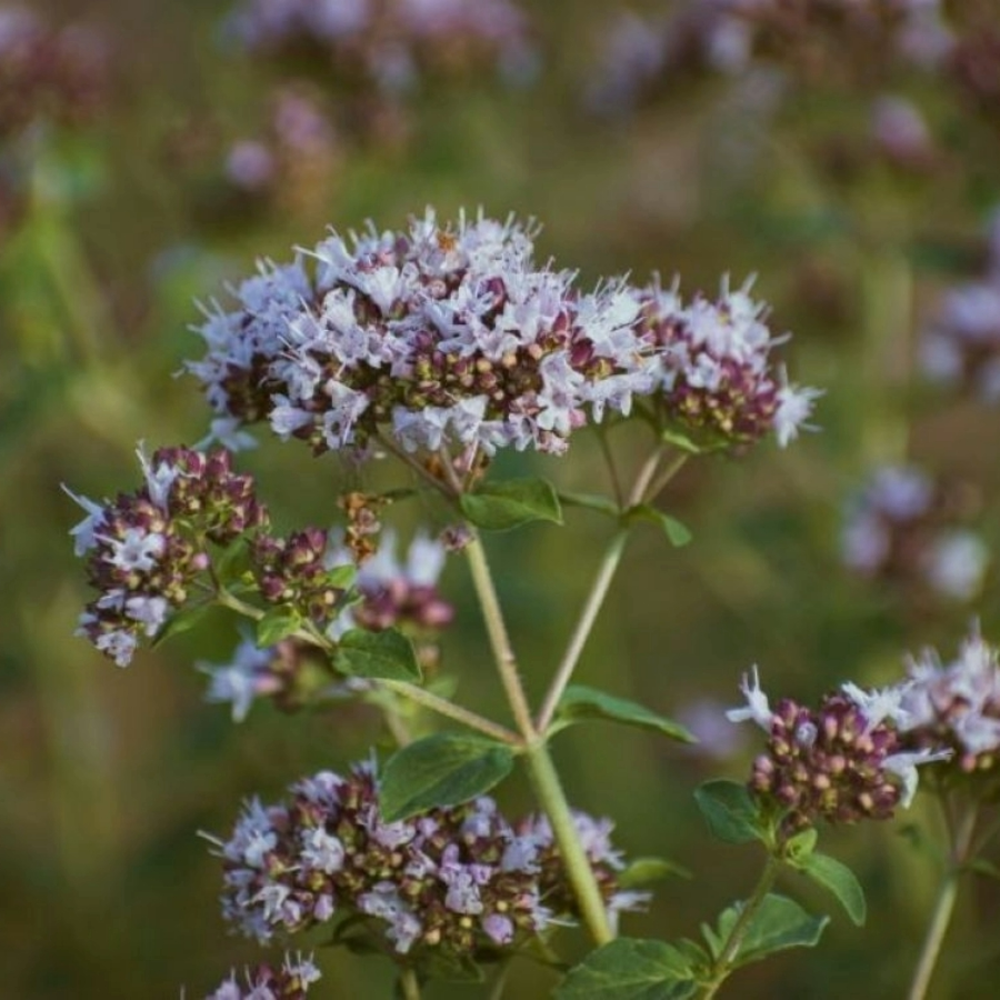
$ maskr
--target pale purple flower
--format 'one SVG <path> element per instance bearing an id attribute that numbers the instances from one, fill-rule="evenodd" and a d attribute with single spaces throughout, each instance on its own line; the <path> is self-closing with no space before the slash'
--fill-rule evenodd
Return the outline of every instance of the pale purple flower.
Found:
<path id="1" fill-rule="evenodd" d="M 740 689 L 747 701 L 747 706 L 728 710 L 725 715 L 732 722 L 752 721 L 766 731 L 770 730 L 773 717 L 766 694 L 762 690 L 760 686 L 758 669 L 755 664 L 751 669 L 750 674 L 745 674 L 741 680 Z"/>

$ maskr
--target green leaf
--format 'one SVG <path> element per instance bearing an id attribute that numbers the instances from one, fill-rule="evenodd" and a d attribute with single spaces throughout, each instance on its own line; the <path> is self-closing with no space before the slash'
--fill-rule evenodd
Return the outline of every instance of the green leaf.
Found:
<path id="1" fill-rule="evenodd" d="M 801 831 L 788 840 L 785 846 L 785 854 L 790 864 L 798 867 L 803 860 L 807 858 L 813 853 L 819 835 L 814 827 L 810 827 Z"/>
<path id="2" fill-rule="evenodd" d="M 698 987 L 690 961 L 682 951 L 665 942 L 637 939 L 619 938 L 590 953 L 583 962 L 572 969 L 553 994 L 558 1000 L 685 1000 L 696 994 Z"/>
<path id="3" fill-rule="evenodd" d="M 329 586 L 341 590 L 347 590 L 354 584 L 357 574 L 357 570 L 354 564 L 349 563 L 342 565 L 333 567 L 326 573 L 326 580 Z"/>
<path id="4" fill-rule="evenodd" d="M 1000 867 L 984 858 L 975 858 L 962 866 L 962 870 L 967 871 L 990 878 L 1000 880 Z"/>
<path id="5" fill-rule="evenodd" d="M 184 608 L 169 618 L 152 640 L 151 647 L 155 648 L 170 638 L 192 629 L 202 621 L 212 607 L 212 603 L 201 603 Z"/>
<path id="6" fill-rule="evenodd" d="M 820 853 L 812 853 L 806 856 L 791 861 L 792 865 L 821 885 L 831 891 L 842 905 L 852 921 L 859 926 L 864 924 L 866 917 L 866 903 L 862 886 L 850 868 L 834 858 Z"/>
<path id="7" fill-rule="evenodd" d="M 777 951 L 795 947 L 812 947 L 817 944 L 828 921 L 829 917 L 812 917 L 793 900 L 774 894 L 767 894 L 751 918 L 739 947 L 730 967 L 735 968 L 757 961 Z M 739 903 L 727 909 L 720 917 L 716 931 L 705 925 L 702 930 L 714 959 L 720 956 L 743 910 L 745 903 Z"/>
<path id="8" fill-rule="evenodd" d="M 692 874 L 685 868 L 671 861 L 655 857 L 642 857 L 632 860 L 624 870 L 618 873 L 617 882 L 621 889 L 630 889 L 642 886 L 671 877 L 692 878 Z"/>
<path id="9" fill-rule="evenodd" d="M 693 455 L 700 454 L 703 449 L 689 437 L 682 433 L 668 428 L 661 431 L 660 435 L 661 439 L 664 443 L 671 444 L 683 451 Z"/>
<path id="10" fill-rule="evenodd" d="M 429 949 L 420 957 L 418 969 L 421 973 L 431 979 L 436 979 L 450 982 L 479 983 L 485 981 L 485 972 L 470 955 L 459 955 L 439 949 Z"/>
<path id="11" fill-rule="evenodd" d="M 675 547 L 682 547 L 690 543 L 693 537 L 692 533 L 684 524 L 649 504 L 641 504 L 630 508 L 626 513 L 626 517 L 630 521 L 642 520 L 653 524 L 663 530 L 671 544 Z"/>
<path id="12" fill-rule="evenodd" d="M 386 822 L 401 820 L 431 808 L 458 805 L 488 791 L 511 771 L 514 758 L 511 748 L 501 743 L 478 736 L 464 734 L 438 733 L 405 746 L 391 757 L 385 765 L 380 783 L 382 814 Z"/>
<path id="13" fill-rule="evenodd" d="M 732 781 L 721 779 L 703 783 L 694 793 L 697 804 L 713 835 L 724 842 L 738 844 L 760 839 L 760 831 L 757 808 L 746 786 Z"/>
<path id="14" fill-rule="evenodd" d="M 582 685 L 569 685 L 559 702 L 556 718 L 566 725 L 585 720 L 605 720 L 654 731 L 684 743 L 696 743 L 696 739 L 685 727 L 652 711 L 641 704 Z"/>
<path id="15" fill-rule="evenodd" d="M 284 606 L 279 606 L 268 611 L 256 624 L 256 642 L 258 647 L 265 648 L 274 645 L 287 637 L 298 629 L 302 624 L 302 618 L 299 613 Z"/>
<path id="16" fill-rule="evenodd" d="M 245 572 L 250 569 L 249 544 L 245 536 L 241 536 L 227 546 L 213 563 L 213 567 L 217 578 L 223 586 L 227 586 L 240 580 Z"/>
<path id="17" fill-rule="evenodd" d="M 333 657 L 334 668 L 341 673 L 350 676 L 377 679 L 386 679 L 416 682 L 421 681 L 421 671 L 411 641 L 397 630 L 370 631 L 363 629 L 351 629 L 342 636 Z"/>
<path id="18" fill-rule="evenodd" d="M 565 492 L 560 491 L 558 497 L 563 506 L 579 507 L 595 511 L 617 519 L 621 513 L 617 504 L 610 498 L 602 495 Z"/>
<path id="19" fill-rule="evenodd" d="M 459 500 L 462 511 L 471 523 L 486 530 L 508 530 L 533 521 L 542 520 L 562 524 L 562 516 L 558 496 L 550 483 L 541 478 L 526 478 L 484 483 L 475 492 L 462 494 Z"/>

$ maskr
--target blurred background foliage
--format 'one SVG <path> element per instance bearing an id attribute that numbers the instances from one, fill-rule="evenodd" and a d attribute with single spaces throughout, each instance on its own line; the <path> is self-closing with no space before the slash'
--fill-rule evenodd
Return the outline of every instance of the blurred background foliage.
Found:
<path id="1" fill-rule="evenodd" d="M 679 275 L 688 293 L 756 273 L 755 292 L 773 303 L 772 326 L 795 331 L 788 358 L 792 379 L 826 388 L 816 419 L 823 429 L 781 453 L 768 444 L 741 458 L 699 458 L 673 484 L 663 504 L 694 530 L 694 544 L 675 551 L 653 532 L 636 536 L 578 676 L 704 730 L 704 745 L 690 752 L 631 731 L 572 728 L 554 750 L 574 803 L 618 822 L 617 840 L 631 855 L 664 854 L 695 874 L 661 885 L 649 915 L 627 917 L 626 932 L 643 937 L 688 935 L 751 885 L 754 850 L 710 843 L 690 794 L 700 779 L 746 776 L 755 735 L 718 727 L 719 708 L 736 703 L 740 673 L 758 662 L 767 690 L 808 701 L 842 680 L 882 684 L 898 677 L 903 653 L 933 643 L 950 653 L 975 615 L 994 642 L 1000 633 L 995 568 L 970 600 L 947 599 L 889 573 L 868 580 L 845 569 L 840 552 L 844 504 L 875 464 L 915 460 L 961 487 L 982 538 L 997 552 L 1000 424 L 985 402 L 929 386 L 916 375 L 917 338 L 949 284 L 976 274 L 985 254 L 982 230 L 1000 183 L 996 120 L 934 72 L 882 67 L 884 80 L 794 74 L 775 102 L 769 76 L 722 74 L 681 64 L 639 100 L 593 109 L 619 5 L 589 0 L 525 2 L 532 52 L 518 86 L 503 85 L 483 59 L 424 83 L 383 121 L 352 92 L 327 88 L 322 71 L 293 84 L 290 66 L 239 51 L 225 30 L 226 2 L 71 1 L 36 5 L 51 24 L 85 23 L 104 40 L 101 91 L 80 121 L 39 120 L 7 131 L 0 143 L 0 687 L 0 994 L 45 999 L 202 995 L 258 950 L 228 935 L 218 913 L 219 867 L 195 831 L 228 832 L 243 796 L 273 796 L 309 769 L 345 767 L 383 737 L 376 714 L 360 707 L 288 717 L 260 704 L 241 726 L 203 699 L 196 659 L 223 660 L 233 645 L 233 622 L 224 615 L 117 670 L 71 634 L 87 593 L 67 532 L 80 515 L 58 484 L 100 498 L 135 484 L 134 446 L 195 442 L 209 420 L 191 378 L 173 376 L 201 347 L 186 326 L 259 256 L 288 259 L 291 246 L 318 241 L 327 227 L 398 226 L 429 203 L 448 219 L 462 206 L 541 219 L 540 253 L 592 280 L 619 273 Z M 827 849 L 853 864 L 870 894 L 870 925 L 859 931 L 838 916 L 817 952 L 791 954 L 738 974 L 728 992 L 743 997 L 899 996 L 918 948 L 937 875 L 933 856 L 919 846 L 937 834 L 933 811 L 921 805 L 893 823 L 827 832 Z M 609 527 L 594 514 L 573 509 L 563 529 L 533 528 L 494 538 L 491 551 L 530 689 L 539 695 L 575 616 Z M 243 458 L 282 524 L 333 521 L 332 496 L 348 474 L 333 460 L 269 441 Z M 936 996 L 989 997 L 1000 972 L 997 884 L 983 880 L 966 894 Z M 239 189 L 223 169 L 233 143 L 267 135 L 283 96 L 313 101 L 327 114 L 285 158 L 270 189 Z M 465 700 L 493 714 L 502 711 L 463 563 L 456 559 L 443 581 L 460 614 L 443 653 Z M 934 138 L 930 162 L 879 156 L 868 109 L 889 84 L 919 103 Z M 323 997 L 389 996 L 392 970 L 339 952 L 320 952 Z M 567 460 L 508 459 L 508 469 L 538 469 L 564 488 L 592 492 L 608 486 L 596 441 L 579 434 Z M 545 997 L 552 985 L 543 971 L 517 967 L 510 995 Z M 511 780 L 499 796 L 514 811 L 531 808 L 523 779 Z M 625 465 L 639 455 L 627 429 L 612 437 Z M 816 906 L 831 906 L 803 884 L 788 887 Z M 440 986 L 431 997 L 469 996 L 469 988 Z M 650 17 L 672 13 L 664 3 L 644 5 Z"/>

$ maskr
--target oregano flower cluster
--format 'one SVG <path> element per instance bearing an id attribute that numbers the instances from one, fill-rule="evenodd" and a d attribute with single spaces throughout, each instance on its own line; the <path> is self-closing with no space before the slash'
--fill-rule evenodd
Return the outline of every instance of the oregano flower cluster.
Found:
<path id="1" fill-rule="evenodd" d="M 381 817 L 378 780 L 372 763 L 357 764 L 346 778 L 325 770 L 290 787 L 290 799 L 267 807 L 256 800 L 247 803 L 229 841 L 217 841 L 224 868 L 223 914 L 236 930 L 263 943 L 330 921 L 337 914 L 364 918 L 386 950 L 414 959 L 427 950 L 471 958 L 481 949 L 511 946 L 540 933 L 556 921 L 575 917 L 577 908 L 547 822 L 530 817 L 517 825 L 507 822 L 491 798 L 481 797 L 458 807 L 431 809 L 406 821 L 387 822 Z M 642 893 L 618 891 L 615 874 L 624 864 L 608 838 L 611 825 L 577 813 L 575 820 L 606 904 L 612 912 L 637 908 L 648 898 Z"/>
<path id="2" fill-rule="evenodd" d="M 240 306 L 230 313 L 216 307 L 199 330 L 208 348 L 203 359 L 188 363 L 226 429 L 267 419 L 276 435 L 305 440 L 318 452 L 348 448 L 357 451 L 387 443 L 406 452 L 459 448 L 467 466 L 505 446 L 563 454 L 573 431 L 611 411 L 628 417 L 636 400 L 649 398 L 652 406 L 694 433 L 708 430 L 725 445 L 746 444 L 773 430 L 781 445 L 793 438 L 809 414 L 817 391 L 792 387 L 771 365 L 770 352 L 777 342 L 762 320 L 766 308 L 750 299 L 747 287 L 731 292 L 724 283 L 718 302 L 698 297 L 685 306 L 676 290 L 636 289 L 622 281 L 607 281 L 589 294 L 577 291 L 572 273 L 533 263 L 533 228 L 479 217 L 443 227 L 430 209 L 404 232 L 368 230 L 347 240 L 334 233 L 308 253 L 317 261 L 312 275 L 301 259 L 283 266 L 267 265 L 235 290 Z"/>
<path id="3" fill-rule="evenodd" d="M 311 958 L 306 958 L 299 954 L 294 959 L 288 955 L 279 967 L 263 963 L 244 971 L 242 984 L 235 971 L 214 991 L 206 996 L 205 1000 L 304 1000 L 311 986 L 323 977 Z"/>
<path id="4" fill-rule="evenodd" d="M 852 823 L 865 819 L 891 819 L 897 806 L 909 806 L 917 787 L 917 765 L 949 757 L 950 751 L 937 749 L 905 750 L 900 739 L 900 720 L 907 717 L 901 707 L 903 688 L 867 692 L 850 682 L 823 698 L 815 710 L 787 698 L 781 699 L 773 711 L 754 671 L 741 686 L 748 705 L 727 712 L 731 721 L 755 721 L 768 735 L 766 750 L 755 759 L 749 787 L 756 798 L 771 805 L 782 817 L 782 828 L 789 834 L 821 822 Z"/>
<path id="5" fill-rule="evenodd" d="M 909 681 L 904 686 L 901 704 L 907 715 L 900 726 L 906 745 L 921 748 L 945 746 L 953 749 L 955 755 L 949 767 L 963 774 L 995 777 L 997 766 L 1000 761 L 1000 651 L 987 643 L 976 628 L 964 641 L 954 659 L 944 664 L 936 650 L 929 649 L 910 659 L 908 666 Z"/>
<path id="6" fill-rule="evenodd" d="M 267 508 L 257 500 L 253 477 L 233 471 L 230 452 L 220 449 L 205 454 L 187 447 L 157 449 L 151 458 L 138 451 L 145 483 L 136 491 L 102 504 L 70 494 L 86 511 L 88 516 L 73 529 L 77 555 L 86 556 L 89 582 L 99 593 L 82 614 L 78 631 L 120 666 L 128 665 L 141 638 L 156 638 L 172 614 L 185 606 L 198 590 L 210 592 L 218 585 L 211 575 L 214 558 L 239 539 L 247 539 L 252 572 L 264 601 L 286 605 L 322 625 L 336 618 L 346 590 L 338 584 L 326 530 L 309 528 L 282 538 L 270 534 Z"/>

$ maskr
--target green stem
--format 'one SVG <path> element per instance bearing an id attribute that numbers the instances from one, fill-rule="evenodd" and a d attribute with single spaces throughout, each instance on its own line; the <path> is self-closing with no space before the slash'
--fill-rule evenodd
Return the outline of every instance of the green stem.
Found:
<path id="1" fill-rule="evenodd" d="M 957 897 L 962 866 L 969 860 L 969 855 L 978 816 L 977 808 L 975 804 L 969 806 L 955 832 L 949 867 L 942 881 L 916 969 L 908 994 L 908 1000 L 923 1000 L 929 988 L 953 914 Z"/>
<path id="2" fill-rule="evenodd" d="M 628 529 L 623 528 L 612 539 L 602 559 L 597 575 L 563 657 L 554 676 L 537 717 L 536 729 L 543 733 L 548 729 L 566 687 L 569 683 L 620 563 L 628 537 Z M 663 455 L 663 447 L 657 447 L 643 465 L 629 494 L 626 509 L 655 498 L 684 465 L 688 457 L 685 453 L 679 453 L 657 479 L 653 481 Z"/>
<path id="3" fill-rule="evenodd" d="M 543 734 L 547 731 L 563 694 L 571 678 L 621 560 L 628 537 L 628 529 L 621 529 L 613 538 L 604 555 L 599 570 L 580 617 L 572 634 L 569 643 L 546 695 L 536 723 L 537 730 Z"/>
<path id="4" fill-rule="evenodd" d="M 404 1000 L 420 1000 L 421 996 L 421 991 L 419 981 L 415 970 L 411 968 L 406 968 L 401 971 L 399 983 Z"/>
<path id="5" fill-rule="evenodd" d="M 522 742 L 516 733 L 489 719 L 439 696 L 417 685 L 408 682 L 385 679 L 374 679 L 374 683 L 387 690 L 391 691 L 439 714 L 499 741 L 519 746 Z M 265 616 L 264 611 L 236 597 L 224 589 L 216 591 L 216 599 L 219 604 L 253 620 L 259 620 Z M 293 637 L 329 652 L 337 646 L 316 629 L 301 629 L 293 633 Z"/>
<path id="6" fill-rule="evenodd" d="M 610 923 L 604 901 L 590 864 L 579 838 L 573 816 L 548 749 L 544 742 L 538 741 L 528 748 L 525 757 L 534 790 L 548 818 L 583 919 L 596 944 L 602 945 L 612 940 L 615 936 Z"/>
<path id="7" fill-rule="evenodd" d="M 582 916 L 595 942 L 601 945 L 611 940 L 613 935 L 599 887 L 578 835 L 570 807 L 545 743 L 535 729 L 484 550 L 479 535 L 475 534 L 471 543 L 466 546 L 475 587 L 485 621 L 497 669 L 526 747 L 525 757 L 531 780 L 539 803 L 548 818 Z"/>
<path id="8" fill-rule="evenodd" d="M 411 683 L 386 679 L 375 682 L 385 689 L 396 693 L 439 714 L 501 742 L 519 746 L 522 742 L 519 736 L 509 729 L 469 709 L 465 708 Z"/>
<path id="9" fill-rule="evenodd" d="M 775 882 L 781 863 L 776 857 L 770 856 L 752 894 L 743 907 L 718 957 L 712 967 L 709 980 L 703 987 L 697 1000 L 711 1000 L 732 971 L 732 964 L 738 953 L 754 916 Z"/>
<path id="10" fill-rule="evenodd" d="M 536 734 L 524 689 L 519 676 L 515 657 L 510 641 L 482 543 L 477 532 L 464 550 L 468 557 L 474 585 L 482 610 L 496 666 L 519 731 L 527 743 L 533 741 Z"/>

